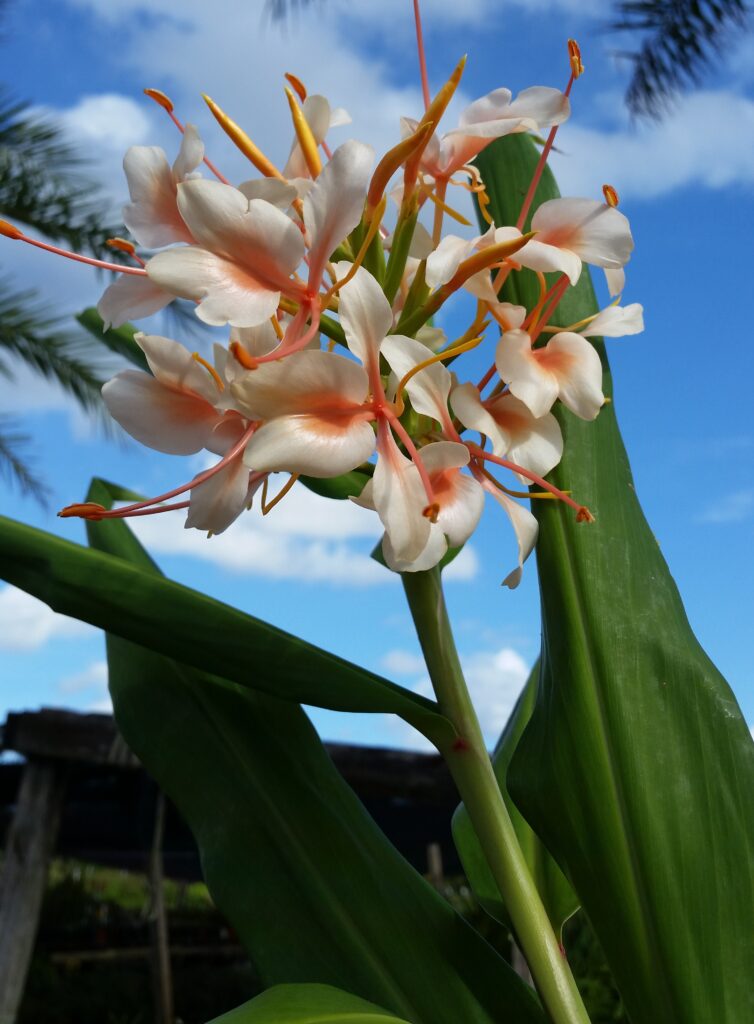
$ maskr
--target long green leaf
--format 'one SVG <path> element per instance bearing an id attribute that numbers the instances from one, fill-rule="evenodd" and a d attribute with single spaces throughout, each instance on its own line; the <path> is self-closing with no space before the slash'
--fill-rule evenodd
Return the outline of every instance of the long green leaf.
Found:
<path id="1" fill-rule="evenodd" d="M 183 814 L 196 837 L 207 883 L 215 901 L 231 921 L 266 985 L 313 982 L 336 986 L 383 1006 L 414 1024 L 545 1024 L 537 1001 L 503 961 L 395 851 L 335 769 L 301 707 L 218 680 L 116 637 L 108 636 L 108 662 L 116 719 L 127 741 Z M 124 522 L 88 523 L 89 541 L 108 552 L 114 561 L 126 559 L 147 573 L 157 573 L 153 563 Z M 278 994 L 269 994 L 250 1005 L 279 1009 L 280 1016 L 257 1018 L 285 1021 Z M 107 505 L 113 492 L 102 481 L 95 481 L 89 498 Z M 252 666 L 259 659 L 251 637 L 243 653 Z"/>
<path id="2" fill-rule="evenodd" d="M 144 353 L 134 340 L 136 329 L 130 324 L 125 324 L 118 328 L 104 329 L 104 321 L 100 315 L 94 307 L 89 307 L 76 316 L 77 321 L 95 338 L 113 352 L 126 358 L 138 368 L 150 372 Z"/>
<path id="3" fill-rule="evenodd" d="M 560 935 L 564 922 L 578 909 L 579 903 L 575 893 L 555 861 L 522 816 L 509 794 L 506 778 L 509 765 L 536 702 L 539 676 L 539 664 L 532 671 L 526 685 L 496 746 L 493 756 L 494 770 L 526 860 L 554 929 Z M 470 821 L 465 807 L 462 803 L 455 812 L 452 823 L 454 841 L 460 855 L 466 876 L 483 908 L 497 920 L 509 927 L 511 922 Z"/>
<path id="4" fill-rule="evenodd" d="M 330 986 L 318 985 L 284 985 L 274 987 L 256 998 L 214 1020 L 211 1024 L 391 1024 L 407 1024 L 398 1018 L 374 1005 Z"/>
<path id="5" fill-rule="evenodd" d="M 638 1024 L 739 1024 L 754 1017 L 754 745 L 732 692 L 695 640 L 666 564 L 638 503 L 612 404 L 605 407 L 595 423 L 584 423 L 561 409 L 558 413 L 566 438 L 566 454 L 551 479 L 590 507 L 598 519 L 594 525 L 577 524 L 570 510 L 551 502 L 535 503 L 541 529 L 537 550 L 544 622 L 542 676 L 536 708 L 511 763 L 507 779 L 514 799 L 569 876 L 604 948 L 631 1017 Z M 498 223 L 513 223 L 537 156 L 532 142 L 520 135 L 492 145 L 478 160 Z M 578 287 L 565 298 L 558 311 L 558 324 L 572 323 L 597 310 L 590 280 L 585 271 Z M 536 295 L 536 283 L 522 275 L 514 275 L 529 304 Z M 558 193 L 549 174 L 540 187 L 540 201 Z M 605 359 L 605 392 L 611 396 L 611 383 Z"/>
<path id="6" fill-rule="evenodd" d="M 396 713 L 429 734 L 452 728 L 435 703 L 216 600 L 99 551 L 94 551 L 0 516 L 0 577 L 36 596 L 57 611 L 82 620 L 165 655 L 274 696 L 337 710 Z M 102 523 L 103 532 L 118 525 L 114 521 Z"/>

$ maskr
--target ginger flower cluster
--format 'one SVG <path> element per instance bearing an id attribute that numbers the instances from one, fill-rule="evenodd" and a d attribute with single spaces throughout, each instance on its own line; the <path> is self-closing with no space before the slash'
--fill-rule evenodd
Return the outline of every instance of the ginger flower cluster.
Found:
<path id="1" fill-rule="evenodd" d="M 211 452 L 214 464 L 187 483 L 152 499 L 109 511 L 90 503 L 70 506 L 60 514 L 96 519 L 187 510 L 185 526 L 220 534 L 258 501 L 265 515 L 296 485 L 331 479 L 332 491 L 376 512 L 384 529 L 382 553 L 387 566 L 399 572 L 432 568 L 474 533 L 489 494 L 511 519 L 519 553 L 505 584 L 514 588 L 537 537 L 537 520 L 517 498 L 545 496 L 568 503 L 579 520 L 591 520 L 588 509 L 544 479 L 562 458 L 563 437 L 552 407 L 559 402 L 582 420 L 595 420 L 603 404 L 601 362 L 588 337 L 628 335 L 643 330 L 641 305 L 611 305 L 589 321 L 558 329 L 549 325 L 560 300 L 587 263 L 605 269 L 611 294 L 618 294 L 633 245 L 630 228 L 610 187 L 602 198 L 554 198 L 531 211 L 534 192 L 558 127 L 569 117 L 571 85 L 583 69 L 573 43 L 568 88 L 495 89 L 466 108 L 457 127 L 442 134 L 440 122 L 464 70 L 462 61 L 434 99 L 420 119 L 403 118 L 394 147 L 378 159 L 370 145 L 352 139 L 331 150 L 326 140 L 329 128 L 348 123 L 349 117 L 287 75 L 294 139 L 282 172 L 220 107 L 205 97 L 218 123 L 256 170 L 248 180 L 232 185 L 207 158 L 196 127 L 181 124 L 165 94 L 146 90 L 167 112 L 183 135 L 173 164 L 159 147 L 133 146 L 123 160 L 130 196 L 122 217 L 133 241 L 112 240 L 130 255 L 133 266 L 104 265 L 121 272 L 97 307 L 106 325 L 116 327 L 157 312 L 176 298 L 190 300 L 200 321 L 228 331 L 209 360 L 169 337 L 136 333 L 150 371 L 125 370 L 104 385 L 103 396 L 111 415 L 131 436 L 152 449 L 177 455 Z M 462 219 L 448 199 L 454 185 L 475 193 L 482 211 L 489 206 L 484 182 L 472 160 L 494 140 L 518 131 L 549 135 L 516 224 L 493 224 L 478 237 L 458 237 L 444 227 Z M 459 338 L 449 342 L 432 320 L 461 288 L 476 299 L 476 310 Z M 501 288 L 510 275 L 533 272 L 540 278 L 540 297 L 532 309 L 500 301 Z M 488 370 L 478 381 L 463 378 L 466 352 L 489 348 Z M 507 470 L 514 486 L 535 485 L 535 492 L 521 494 L 497 478 Z M 2 233 L 46 247 L 5 223 Z M 267 488 L 275 473 L 285 478 L 271 500 Z"/>

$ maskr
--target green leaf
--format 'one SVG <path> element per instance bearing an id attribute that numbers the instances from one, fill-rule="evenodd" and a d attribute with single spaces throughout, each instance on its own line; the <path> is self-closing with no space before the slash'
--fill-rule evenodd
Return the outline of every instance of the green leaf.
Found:
<path id="1" fill-rule="evenodd" d="M 79 619 L 161 653 L 246 686 L 283 698 L 337 710 L 396 713 L 431 736 L 452 728 L 435 703 L 227 605 L 103 553 L 80 546 L 0 516 L 0 577 L 41 599 L 57 611 Z M 102 521 L 101 531 L 117 528 L 117 521 Z M 255 657 L 250 661 L 246 652 L 253 649 Z"/>
<path id="2" fill-rule="evenodd" d="M 404 1021 L 372 1004 L 328 985 L 277 985 L 256 998 L 217 1018 L 209 1024 L 391 1024 L 408 1024 Z"/>
<path id="3" fill-rule="evenodd" d="M 754 743 L 731 690 L 696 642 L 664 559 L 639 506 L 612 403 L 590 424 L 560 409 L 557 414 L 566 435 L 565 456 L 550 478 L 594 511 L 596 524 L 576 524 L 572 511 L 554 502 L 534 502 L 541 528 L 537 551 L 543 613 L 542 675 L 536 707 L 512 760 L 507 779 L 514 800 L 571 880 L 606 953 L 631 1019 L 642 1024 L 733 1024 L 754 1019 Z M 512 136 L 490 146 L 478 160 L 498 223 L 512 224 L 538 154 L 524 136 Z M 558 324 L 569 324 L 597 310 L 587 271 L 558 308 Z M 530 304 L 537 284 L 528 275 L 514 275 Z M 558 193 L 549 173 L 540 187 L 540 201 Z M 605 392 L 611 396 L 611 383 L 605 359 Z"/>
<path id="4" fill-rule="evenodd" d="M 127 742 L 180 810 L 195 835 L 209 891 L 238 934 L 265 985 L 316 982 L 348 990 L 354 997 L 330 991 L 329 1001 L 298 1000 L 303 1009 L 361 1010 L 365 998 L 416 1024 L 545 1024 L 536 998 L 507 965 L 395 851 L 337 771 L 300 706 L 228 683 L 110 635 L 107 654 L 116 719 Z M 115 562 L 126 559 L 148 574 L 158 570 L 123 521 L 87 523 L 90 542 L 107 551 Z M 227 1016 L 244 1015 L 253 1005 L 260 1015 L 249 1020 L 290 1020 L 282 1014 L 297 1004 L 280 991 L 266 994 Z M 95 480 L 89 498 L 108 504 L 108 485 Z M 248 663 L 262 660 L 251 639 L 242 654 Z"/>
<path id="5" fill-rule="evenodd" d="M 140 369 L 150 372 L 146 358 L 143 352 L 133 339 L 137 331 L 130 323 L 114 329 L 104 330 L 104 322 L 95 307 L 89 307 L 76 316 L 77 321 L 93 336 L 113 352 L 126 358 Z"/>
<path id="6" fill-rule="evenodd" d="M 321 496 L 341 500 L 345 500 L 352 496 L 358 496 L 371 477 L 371 473 L 357 469 L 337 477 L 325 478 L 317 478 L 306 476 L 299 476 L 299 482 L 303 484 L 309 489 Z"/>
<path id="7" fill-rule="evenodd" d="M 527 823 L 508 793 L 506 778 L 509 765 L 534 706 L 538 690 L 539 668 L 538 663 L 532 671 L 493 753 L 494 770 L 524 855 L 556 934 L 561 935 L 563 923 L 579 908 L 578 898 L 557 864 Z M 470 821 L 465 806 L 461 803 L 454 814 L 452 825 L 455 844 L 461 858 L 465 874 L 481 905 L 494 918 L 511 929 L 511 922 Z"/>

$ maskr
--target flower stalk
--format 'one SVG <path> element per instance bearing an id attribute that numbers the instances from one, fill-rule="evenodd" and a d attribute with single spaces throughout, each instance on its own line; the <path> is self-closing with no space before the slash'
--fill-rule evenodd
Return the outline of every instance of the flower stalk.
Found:
<path id="1" fill-rule="evenodd" d="M 563 951 L 555 934 L 526 862 L 497 782 L 477 717 L 463 675 L 446 608 L 439 569 L 402 574 L 402 582 L 435 693 L 443 714 L 451 721 L 458 733 L 454 741 L 440 743 L 440 750 L 453 776 L 494 879 L 504 901 L 514 927 L 516 940 L 523 952 L 542 1002 L 553 1024 L 589 1024 L 589 1019 Z"/>

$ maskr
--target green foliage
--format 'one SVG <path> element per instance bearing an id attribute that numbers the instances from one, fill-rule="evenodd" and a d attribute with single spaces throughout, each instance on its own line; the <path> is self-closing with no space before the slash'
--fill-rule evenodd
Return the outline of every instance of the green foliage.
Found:
<path id="1" fill-rule="evenodd" d="M 539 664 L 532 671 L 526 685 L 496 746 L 493 756 L 494 770 L 519 842 L 554 930 L 560 935 L 564 923 L 578 908 L 578 899 L 557 864 L 523 817 L 511 798 L 507 788 L 506 777 L 509 765 L 525 727 L 529 720 L 536 700 L 539 676 Z M 466 807 L 461 803 L 453 817 L 453 835 L 467 878 L 483 908 L 497 920 L 509 927 L 511 922 L 472 825 Z"/>
<path id="2" fill-rule="evenodd" d="M 725 58 L 724 47 L 734 32 L 745 27 L 749 8 L 743 0 L 621 0 L 615 6 L 618 17 L 611 25 L 612 30 L 643 34 L 638 52 L 623 54 L 633 60 L 634 70 L 626 95 L 626 103 L 633 114 L 657 117 L 667 108 L 669 101 L 688 85 L 697 85 L 713 59 Z"/>
<path id="3" fill-rule="evenodd" d="M 311 981 L 338 986 L 384 1006 L 417 1024 L 505 1024 L 544 1024 L 534 996 L 499 956 L 410 868 L 379 831 L 335 769 L 302 710 L 296 704 L 229 684 L 111 635 L 107 638 L 110 682 L 117 721 L 127 741 L 183 814 L 196 837 L 210 893 L 233 925 L 266 985 Z M 127 560 L 146 575 L 158 575 L 153 563 L 123 521 L 88 523 L 89 538 L 116 562 Z M 250 641 L 241 648 L 251 673 L 257 663 L 273 660 Z M 108 505 L 112 494 L 110 486 L 96 480 L 88 497 Z M 277 659 L 280 681 L 286 672 L 285 657 Z M 317 659 L 310 648 L 309 664 L 316 675 Z"/>
<path id="4" fill-rule="evenodd" d="M 554 502 L 535 503 L 541 530 L 537 550 L 543 616 L 542 672 L 536 705 L 509 767 L 508 782 L 514 801 L 570 879 L 604 949 L 631 1018 L 642 1023 L 736 1024 L 754 1018 L 754 804 L 754 744 L 730 689 L 698 645 L 687 622 L 677 590 L 639 506 L 612 404 L 593 423 L 585 423 L 560 408 L 557 413 L 567 440 L 565 455 L 550 479 L 589 505 L 597 518 L 596 524 L 577 524 L 570 510 Z M 523 136 L 512 136 L 492 145 L 478 160 L 498 223 L 512 223 L 538 154 L 533 143 Z M 597 308 L 587 272 L 557 310 L 559 324 L 574 323 Z M 536 297 L 536 281 L 521 273 L 505 297 L 512 301 Z M 551 174 L 545 173 L 536 203 L 557 194 Z M 605 359 L 605 393 L 613 392 Z"/>
<path id="5" fill-rule="evenodd" d="M 256 998 L 215 1020 L 214 1024 L 391 1024 L 408 1024 L 402 1020 L 374 1005 L 330 986 L 302 984 L 278 986 L 271 989 Z"/>

